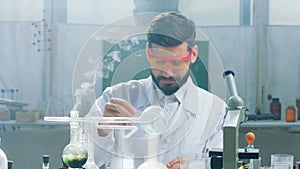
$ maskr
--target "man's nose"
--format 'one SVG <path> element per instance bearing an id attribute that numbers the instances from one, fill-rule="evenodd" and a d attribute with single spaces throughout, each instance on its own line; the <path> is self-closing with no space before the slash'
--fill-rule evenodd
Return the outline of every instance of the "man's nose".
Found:
<path id="1" fill-rule="evenodd" d="M 165 77 L 168 78 L 173 76 L 174 75 L 173 70 L 171 67 L 167 66 L 163 67 L 165 68 L 162 68 L 163 73 L 161 74 Z"/>

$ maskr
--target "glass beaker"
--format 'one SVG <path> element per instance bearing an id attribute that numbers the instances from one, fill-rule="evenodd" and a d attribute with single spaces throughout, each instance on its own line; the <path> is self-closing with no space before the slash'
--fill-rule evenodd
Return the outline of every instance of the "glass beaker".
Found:
<path id="1" fill-rule="evenodd" d="M 204 148 L 205 148 L 205 144 L 202 144 L 198 142 L 192 141 L 185 141 L 181 143 L 180 148 L 180 168 L 183 169 L 190 169 L 207 168 L 208 162 L 208 158 L 207 154 L 203 152 Z"/>
<path id="2" fill-rule="evenodd" d="M 293 169 L 293 161 L 294 157 L 293 155 L 285 154 L 272 154 L 271 157 L 271 165 L 272 169 Z"/>

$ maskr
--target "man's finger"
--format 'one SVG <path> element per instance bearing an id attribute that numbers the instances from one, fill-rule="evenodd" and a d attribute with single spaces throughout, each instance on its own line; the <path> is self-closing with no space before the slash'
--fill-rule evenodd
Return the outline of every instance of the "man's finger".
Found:
<path id="1" fill-rule="evenodd" d="M 134 113 L 132 112 L 130 112 L 125 108 L 121 105 L 109 102 L 105 104 L 105 108 L 104 113 L 108 113 L 106 115 L 113 117 L 130 117 L 134 116 Z"/>
<path id="2" fill-rule="evenodd" d="M 173 159 L 167 164 L 167 168 L 170 169 L 179 169 L 180 167 L 180 159 L 181 158 L 177 157 Z"/>
<path id="3" fill-rule="evenodd" d="M 112 98 L 111 97 L 110 102 L 115 104 L 120 105 L 128 111 L 133 117 L 136 113 L 136 111 L 134 107 L 129 103 L 123 99 L 117 98 Z"/>

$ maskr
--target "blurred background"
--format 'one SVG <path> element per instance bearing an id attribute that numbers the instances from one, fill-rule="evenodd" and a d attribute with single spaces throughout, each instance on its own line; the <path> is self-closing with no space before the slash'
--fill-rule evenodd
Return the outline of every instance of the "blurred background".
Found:
<path id="1" fill-rule="evenodd" d="M 270 104 L 272 98 L 280 98 L 281 106 L 281 118 L 278 122 L 285 122 L 285 108 L 290 105 L 295 105 L 296 98 L 300 98 L 300 51 L 298 45 L 300 41 L 300 0 L 294 0 L 200 0 L 113 0 L 107 1 L 95 0 L 0 0 L 0 86 L 1 94 L 0 135 L 2 139 L 1 147 L 6 153 L 9 159 L 15 161 L 14 167 L 26 169 L 40 167 L 42 154 L 50 154 L 53 162 L 51 168 L 59 168 L 61 148 L 69 142 L 68 124 L 43 123 L 40 119 L 44 116 L 67 116 L 79 99 L 81 103 L 80 108 L 82 116 L 86 114 L 95 98 L 101 93 L 101 88 L 97 94 L 93 93 L 94 98 L 83 95 L 90 92 L 83 83 L 86 77 L 80 77 L 76 70 L 88 70 L 90 65 L 80 64 L 80 59 L 84 59 L 85 46 L 91 39 L 96 32 L 113 23 L 118 23 L 105 30 L 112 33 L 102 34 L 96 48 L 100 56 L 107 56 L 106 49 L 111 49 L 110 44 L 119 45 L 123 43 L 128 43 L 128 39 L 114 39 L 113 35 L 116 30 L 121 31 L 131 26 L 126 23 L 116 21 L 123 18 L 148 12 L 180 11 L 195 21 L 199 29 L 207 36 L 206 41 L 214 46 L 224 69 L 232 69 L 236 75 L 236 81 L 240 96 L 244 98 L 249 114 L 270 114 Z M 276 150 L 295 154 L 296 160 L 300 160 L 300 157 L 294 149 L 299 141 L 298 129 L 281 123 L 272 127 L 266 123 L 257 125 L 253 124 L 242 127 L 241 134 L 253 129 L 262 139 L 257 138 L 262 154 L 265 158 L 264 164 L 269 163 L 269 155 Z M 278 150 L 278 145 L 274 142 L 274 147 L 263 148 L 267 143 L 267 133 L 272 134 L 271 138 L 278 139 L 278 143 L 288 140 L 291 144 Z M 206 61 L 210 62 L 205 53 L 201 53 Z M 106 85 L 102 83 L 97 87 L 102 88 Z M 241 135 L 241 146 L 245 142 Z M 225 100 L 223 93 L 218 95 Z M 211 67 L 215 63 L 206 63 Z M 105 76 L 101 75 L 100 79 L 104 80 Z M 146 23 L 150 18 L 145 18 Z M 221 88 L 225 84 L 219 84 Z M 207 90 L 211 89 L 208 84 Z"/>

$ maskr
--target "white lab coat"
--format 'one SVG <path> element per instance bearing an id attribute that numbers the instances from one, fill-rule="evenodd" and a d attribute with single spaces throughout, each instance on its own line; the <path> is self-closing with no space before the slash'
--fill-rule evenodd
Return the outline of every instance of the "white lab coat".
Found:
<path id="1" fill-rule="evenodd" d="M 179 101 L 179 107 L 177 108 L 175 122 L 169 131 L 161 135 L 159 157 L 161 162 L 165 164 L 175 157 L 180 155 L 179 149 L 182 142 L 195 141 L 206 146 L 201 150 L 196 150 L 198 151 L 207 152 L 208 149 L 213 148 L 221 148 L 223 140 L 222 127 L 226 110 L 226 105 L 224 101 L 218 97 L 198 87 L 192 82 L 190 77 L 185 85 L 180 88 L 175 94 Z M 124 99 L 131 103 L 138 111 L 137 116 L 139 116 L 144 109 L 152 105 L 160 105 L 160 97 L 163 95 L 161 91 L 157 89 L 150 76 L 149 78 L 140 80 L 132 80 L 128 82 L 115 85 L 108 88 L 104 91 L 102 96 L 97 99 L 89 113 L 88 116 L 101 116 L 105 105 L 112 97 Z M 98 146 L 95 146 L 95 162 L 99 165 L 113 157 L 110 155 L 119 155 L 121 146 L 122 154 L 131 154 L 139 161 L 134 164 L 136 168 L 146 155 L 147 147 L 147 141 L 143 129 L 139 128 L 138 132 L 134 134 L 131 138 L 124 141 L 123 137 L 117 138 L 120 135 L 113 132 L 105 137 L 100 137 L 94 134 L 94 140 Z"/>

